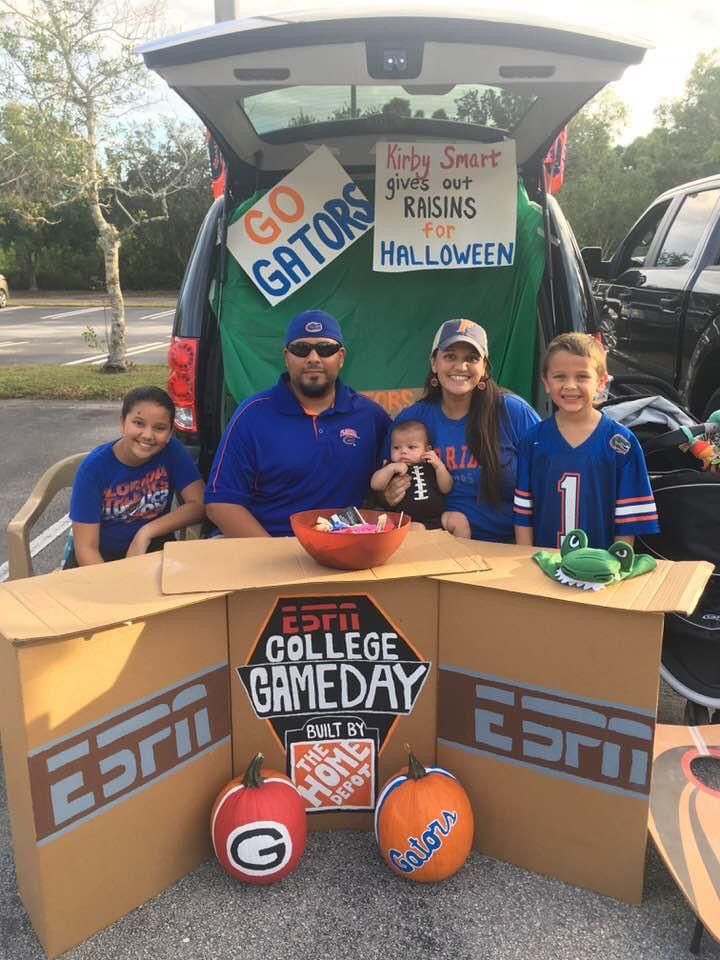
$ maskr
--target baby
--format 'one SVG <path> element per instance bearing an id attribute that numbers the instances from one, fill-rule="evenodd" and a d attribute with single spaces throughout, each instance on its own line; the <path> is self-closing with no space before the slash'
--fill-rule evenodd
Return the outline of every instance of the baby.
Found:
<path id="1" fill-rule="evenodd" d="M 453 485 L 452 477 L 444 464 L 432 448 L 426 425 L 417 420 L 405 420 L 395 426 L 392 431 L 390 445 L 390 462 L 375 472 L 371 479 L 371 487 L 374 491 L 383 492 L 394 475 L 409 474 L 410 485 L 404 498 L 394 508 L 397 512 L 404 511 L 416 523 L 428 529 L 446 528 L 457 535 L 470 537 L 469 526 L 466 533 L 454 529 L 444 522 L 446 516 L 459 517 L 458 513 L 445 514 L 444 494 L 449 493 Z"/>

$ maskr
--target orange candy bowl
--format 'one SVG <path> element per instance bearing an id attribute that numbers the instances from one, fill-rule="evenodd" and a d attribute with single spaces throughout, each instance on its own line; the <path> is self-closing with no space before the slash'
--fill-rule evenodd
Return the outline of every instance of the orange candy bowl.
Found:
<path id="1" fill-rule="evenodd" d="M 348 570 L 360 570 L 383 564 L 399 547 L 406 537 L 411 521 L 409 516 L 402 515 L 402 525 L 398 526 L 400 514 L 387 511 L 360 510 L 365 522 L 374 524 L 383 512 L 394 527 L 381 532 L 353 533 L 330 532 L 315 530 L 314 525 L 319 517 L 329 518 L 341 508 L 304 511 L 292 514 L 289 519 L 293 533 L 311 557 L 324 566 Z"/>

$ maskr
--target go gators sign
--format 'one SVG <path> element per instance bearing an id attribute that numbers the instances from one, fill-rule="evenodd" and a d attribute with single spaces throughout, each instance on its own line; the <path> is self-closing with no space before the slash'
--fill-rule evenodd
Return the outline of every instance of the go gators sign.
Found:
<path id="1" fill-rule="evenodd" d="M 372 810 L 375 802 L 377 757 L 399 716 L 411 713 L 431 668 L 377 603 L 367 595 L 282 597 L 276 601 L 245 663 L 237 671 L 256 717 L 268 721 L 287 755 L 288 771 L 312 813 L 333 810 Z"/>

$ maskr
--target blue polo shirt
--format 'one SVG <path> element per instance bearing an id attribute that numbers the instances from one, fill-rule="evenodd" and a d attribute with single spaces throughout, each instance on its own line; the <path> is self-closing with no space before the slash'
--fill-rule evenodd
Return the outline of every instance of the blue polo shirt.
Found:
<path id="1" fill-rule="evenodd" d="M 391 421 L 386 412 L 375 402 L 337 381 L 335 405 L 317 415 L 307 414 L 289 387 L 286 373 L 275 386 L 251 397 L 238 406 L 226 428 L 217 450 L 206 489 L 205 503 L 229 503 L 243 505 L 272 536 L 290 536 L 289 514 L 303 510 L 360 505 L 368 493 L 370 476 L 380 465 L 385 438 Z"/>

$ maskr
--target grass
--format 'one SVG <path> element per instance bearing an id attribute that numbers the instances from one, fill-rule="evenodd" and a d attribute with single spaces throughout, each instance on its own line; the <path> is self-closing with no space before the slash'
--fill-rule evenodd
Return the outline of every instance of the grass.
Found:
<path id="1" fill-rule="evenodd" d="M 166 388 L 168 371 L 166 365 L 134 365 L 126 374 L 104 374 L 99 367 L 84 365 L 67 367 L 50 364 L 20 366 L 0 366 L 0 399 L 77 400 L 120 400 L 128 390 L 140 385 L 154 385 Z"/>

